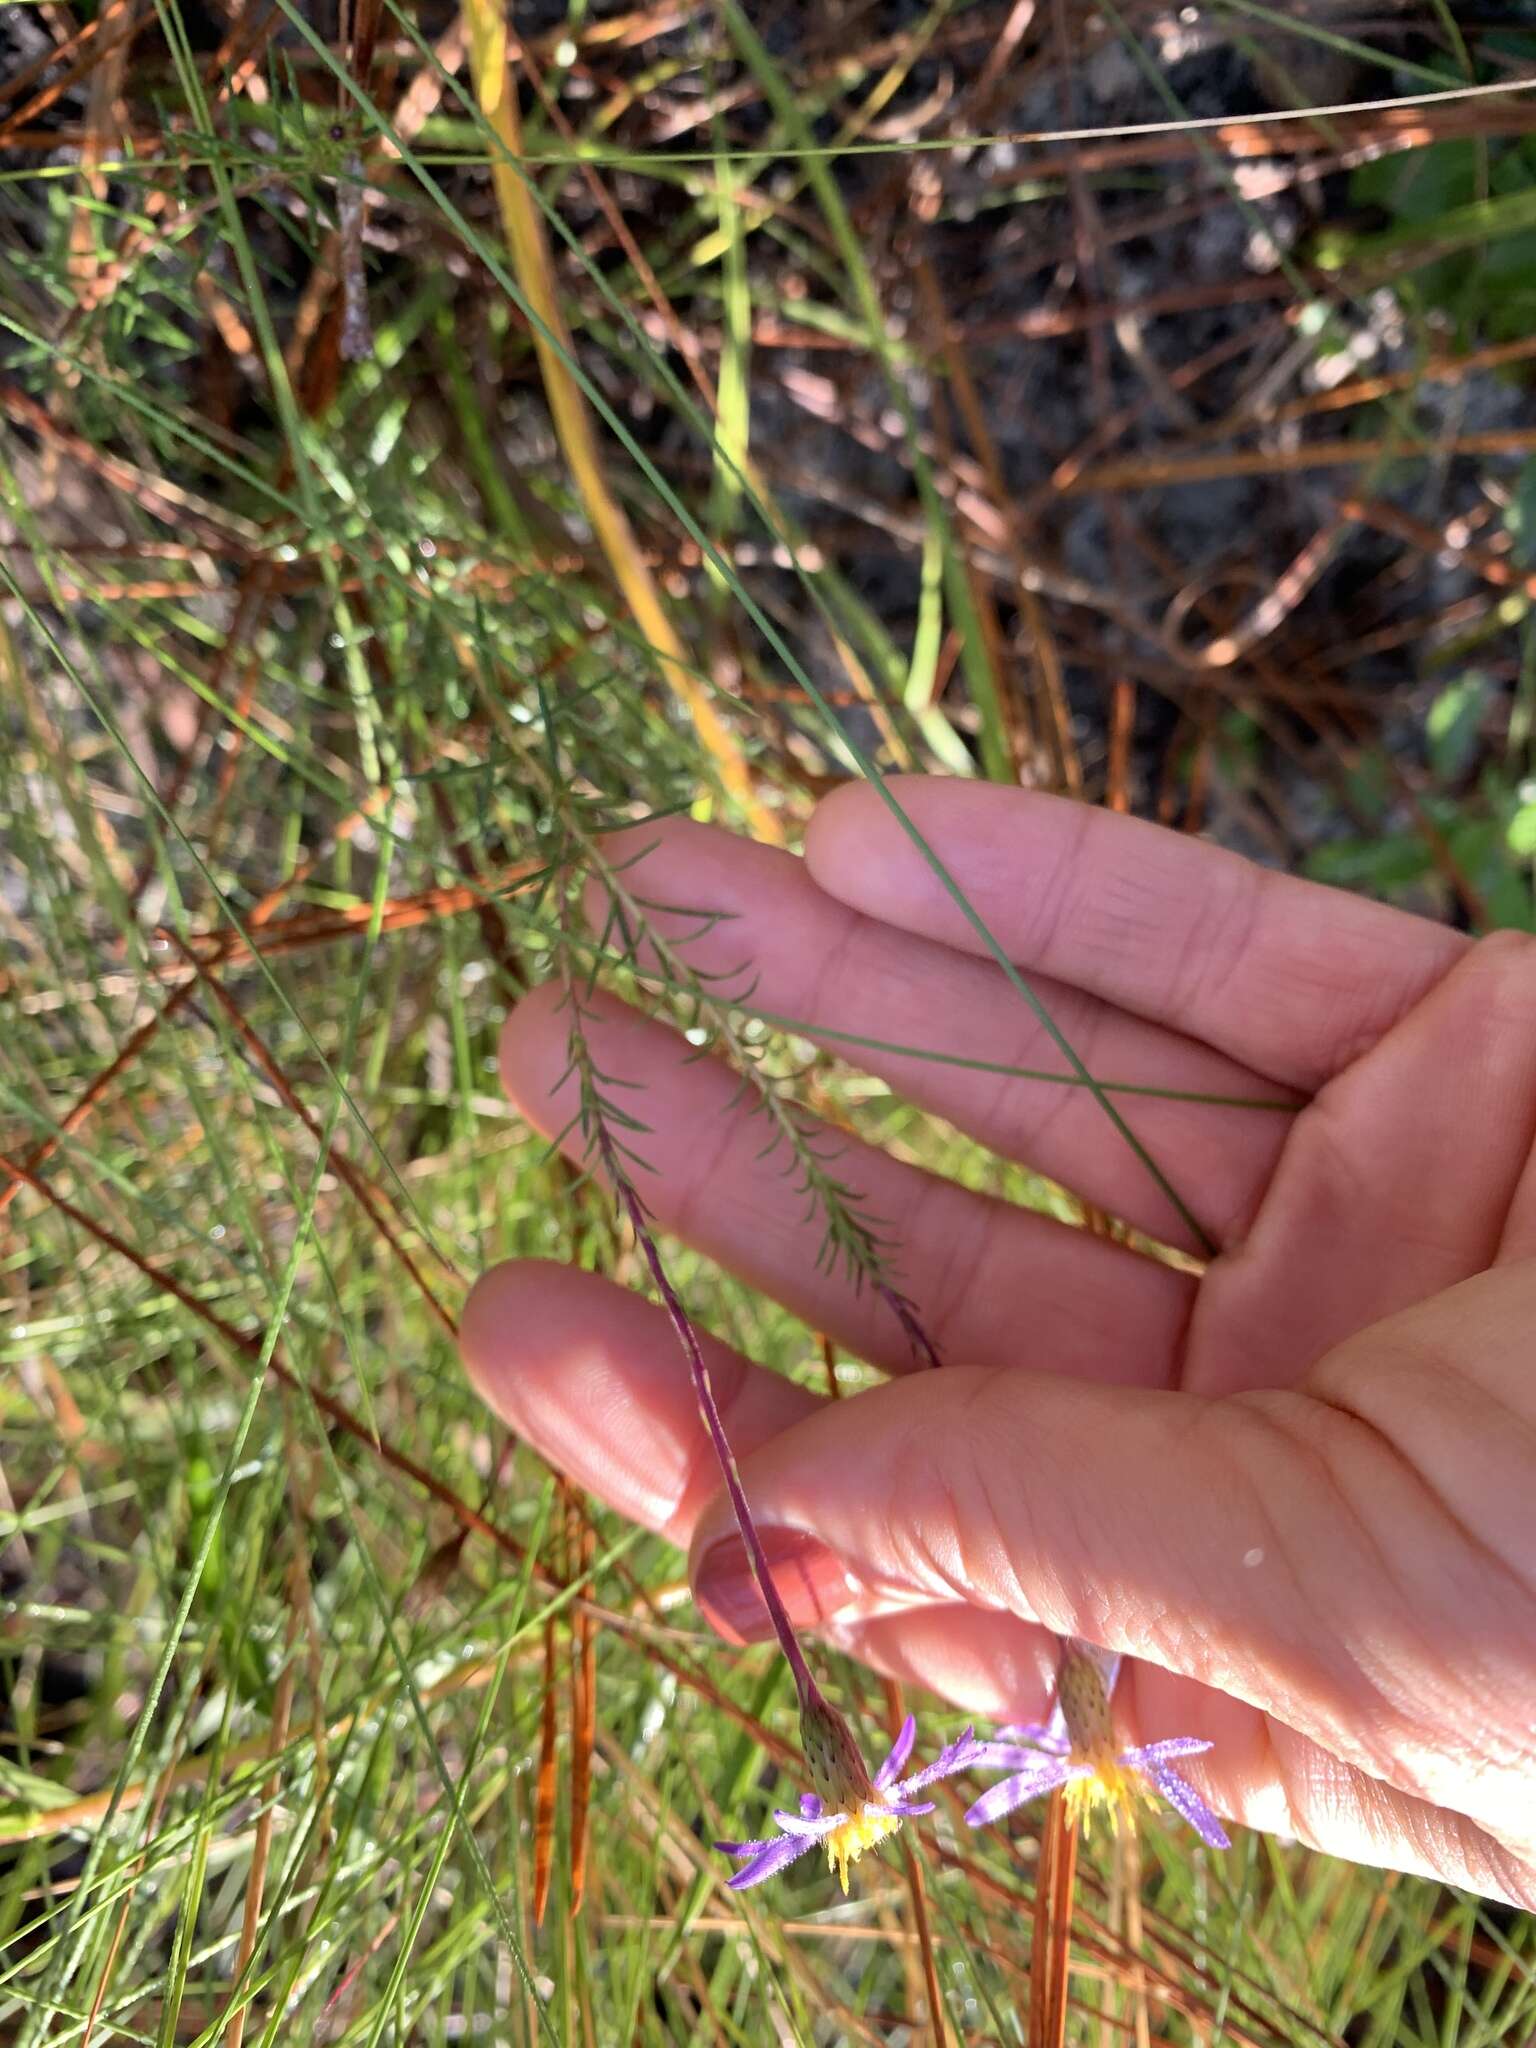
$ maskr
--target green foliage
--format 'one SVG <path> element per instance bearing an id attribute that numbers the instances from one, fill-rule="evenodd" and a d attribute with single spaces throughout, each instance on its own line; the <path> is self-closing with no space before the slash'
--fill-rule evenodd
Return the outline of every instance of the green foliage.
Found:
<path id="1" fill-rule="evenodd" d="M 1371 819 L 1370 833 L 1337 838 L 1312 850 L 1305 868 L 1314 879 L 1375 894 L 1415 909 L 1448 909 L 1458 885 L 1482 905 L 1485 927 L 1536 930 L 1531 857 L 1536 848 L 1536 826 L 1531 815 L 1536 786 L 1517 764 L 1488 760 L 1484 737 L 1484 723 L 1498 711 L 1498 699 L 1487 676 L 1472 669 L 1441 689 L 1430 702 L 1424 728 L 1429 782 L 1407 805 L 1381 762 L 1368 756 L 1352 783 L 1357 812 Z"/>
<path id="2" fill-rule="evenodd" d="M 1536 331 L 1536 137 L 1446 139 L 1407 153 L 1385 153 L 1359 166 L 1350 176 L 1352 204 L 1384 213 L 1392 225 L 1376 232 L 1329 229 L 1319 243 L 1319 258 L 1328 267 L 1379 267 L 1407 307 L 1420 313 L 1436 311 L 1450 315 L 1465 340 L 1512 341 Z M 1500 55 L 1528 65 L 1536 55 L 1536 36 L 1511 36 Z M 1444 71 L 1448 87 L 1459 81 L 1455 69 Z"/>

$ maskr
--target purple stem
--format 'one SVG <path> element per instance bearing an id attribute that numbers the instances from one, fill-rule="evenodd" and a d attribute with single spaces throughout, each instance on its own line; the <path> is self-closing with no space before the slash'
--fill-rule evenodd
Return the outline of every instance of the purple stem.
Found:
<path id="1" fill-rule="evenodd" d="M 936 1347 L 927 1334 L 911 1302 L 903 1295 L 887 1283 L 877 1281 L 875 1291 L 895 1316 L 907 1337 L 915 1357 L 928 1368 L 937 1369 L 941 1367 L 942 1361 Z"/>
<path id="2" fill-rule="evenodd" d="M 748 1504 L 734 1456 L 717 1405 L 708 1369 L 695 1328 L 667 1275 L 645 1217 L 640 1199 L 620 1166 L 606 1127 L 597 1123 L 597 1140 L 603 1163 L 615 1187 L 687 1359 L 696 1394 L 740 1533 L 782 1651 L 791 1669 L 803 1709 L 813 1705 L 826 1710 L 826 1704 L 806 1662 L 773 1580 Z"/>

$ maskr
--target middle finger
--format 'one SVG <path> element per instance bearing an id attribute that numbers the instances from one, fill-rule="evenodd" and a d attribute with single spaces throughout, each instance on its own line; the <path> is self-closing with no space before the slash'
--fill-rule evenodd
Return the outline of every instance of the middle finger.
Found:
<path id="1" fill-rule="evenodd" d="M 954 1363 L 1029 1365 L 1086 1379 L 1169 1385 L 1195 1282 L 1186 1275 L 1097 1237 L 925 1172 L 797 1111 L 795 1117 L 815 1155 L 895 1249 L 889 1279 L 910 1299 L 929 1336 Z M 908 1342 L 889 1305 L 826 1258 L 825 1218 L 808 1198 L 787 1146 L 743 1089 L 742 1078 L 715 1058 L 701 1058 L 678 1034 L 604 994 L 582 1002 L 594 1066 L 623 1091 L 616 1099 L 648 1128 L 631 1141 L 647 1165 L 633 1170 L 637 1191 L 659 1223 L 854 1353 L 891 1372 L 912 1364 Z M 549 983 L 517 1005 L 502 1036 L 502 1076 L 515 1107 L 575 1159 L 586 1154 L 569 1054 L 570 1017 L 558 986 Z"/>
<path id="2" fill-rule="evenodd" d="M 1062 1057 L 995 964 L 862 914 L 825 893 L 796 856 L 688 820 L 674 819 L 610 836 L 603 849 L 623 891 L 643 901 L 647 924 L 693 973 L 719 978 L 727 994 L 754 977 L 748 1004 L 887 1083 L 994 1151 L 1065 1183 L 1084 1198 L 1161 1237 L 1180 1230 L 1163 1197 L 1089 1091 L 1066 1080 L 1028 1077 L 1017 1069 L 1061 1074 Z M 1116 1104 L 1206 1228 L 1220 1241 L 1247 1218 L 1285 1141 L 1291 1120 L 1285 1112 L 1122 1092 Z M 1280 1103 L 1289 1093 L 1225 1054 L 1062 982 L 1035 975 L 1031 983 L 1055 1023 L 1097 1079 L 1183 1093 Z M 602 886 L 594 883 L 589 906 L 600 925 L 607 918 Z M 657 966 L 656 955 L 641 947 L 641 965 Z"/>

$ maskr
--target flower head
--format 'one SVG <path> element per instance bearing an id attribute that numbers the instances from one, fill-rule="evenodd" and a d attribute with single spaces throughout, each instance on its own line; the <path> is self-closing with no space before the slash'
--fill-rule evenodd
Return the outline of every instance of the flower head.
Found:
<path id="1" fill-rule="evenodd" d="M 1070 1639 L 1063 1645 L 1053 1712 L 1048 1722 L 1001 1732 L 1024 1740 L 980 1743 L 977 1761 L 1006 1769 L 1012 1774 L 993 1786 L 969 1808 L 966 1818 L 974 1827 L 994 1822 L 1024 1803 L 1064 1787 L 1069 1821 L 1087 1828 L 1098 1811 L 1107 1811 L 1113 1828 L 1133 1825 L 1138 1802 L 1159 1796 L 1171 1806 L 1214 1848 L 1231 1846 L 1222 1825 L 1188 1781 L 1171 1768 L 1172 1760 L 1208 1751 L 1210 1741 L 1184 1736 L 1116 1750 L 1109 1699 L 1120 1659 Z"/>
<path id="2" fill-rule="evenodd" d="M 845 1894 L 848 1889 L 848 1866 L 874 1845 L 896 1832 L 904 1819 L 932 1811 L 933 1803 L 913 1796 L 940 1779 L 973 1766 L 988 1746 L 976 1740 L 969 1728 L 928 1767 L 904 1779 L 899 1776 L 910 1755 L 915 1737 L 915 1720 L 908 1715 L 884 1763 L 871 1779 L 843 1718 L 819 1694 L 802 1709 L 802 1737 L 815 1791 L 800 1796 L 799 1812 L 774 1811 L 781 1834 L 756 1841 L 716 1843 L 717 1849 L 744 1862 L 728 1881 L 730 1889 L 744 1889 L 767 1880 L 818 1845 L 825 1848 L 829 1869 L 836 1871 Z"/>

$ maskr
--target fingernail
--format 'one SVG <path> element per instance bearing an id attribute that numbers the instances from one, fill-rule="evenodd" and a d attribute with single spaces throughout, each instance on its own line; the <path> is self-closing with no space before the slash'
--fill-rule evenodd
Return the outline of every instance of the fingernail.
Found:
<path id="1" fill-rule="evenodd" d="M 826 1621 L 850 1603 L 854 1590 L 843 1562 L 815 1537 L 793 1528 L 768 1526 L 759 1532 L 774 1585 L 795 1628 L 810 1627 Z M 721 1539 L 705 1551 L 694 1578 L 695 1603 L 720 1632 L 744 1644 L 771 1640 L 774 1630 L 742 1542 L 735 1534 Z"/>

